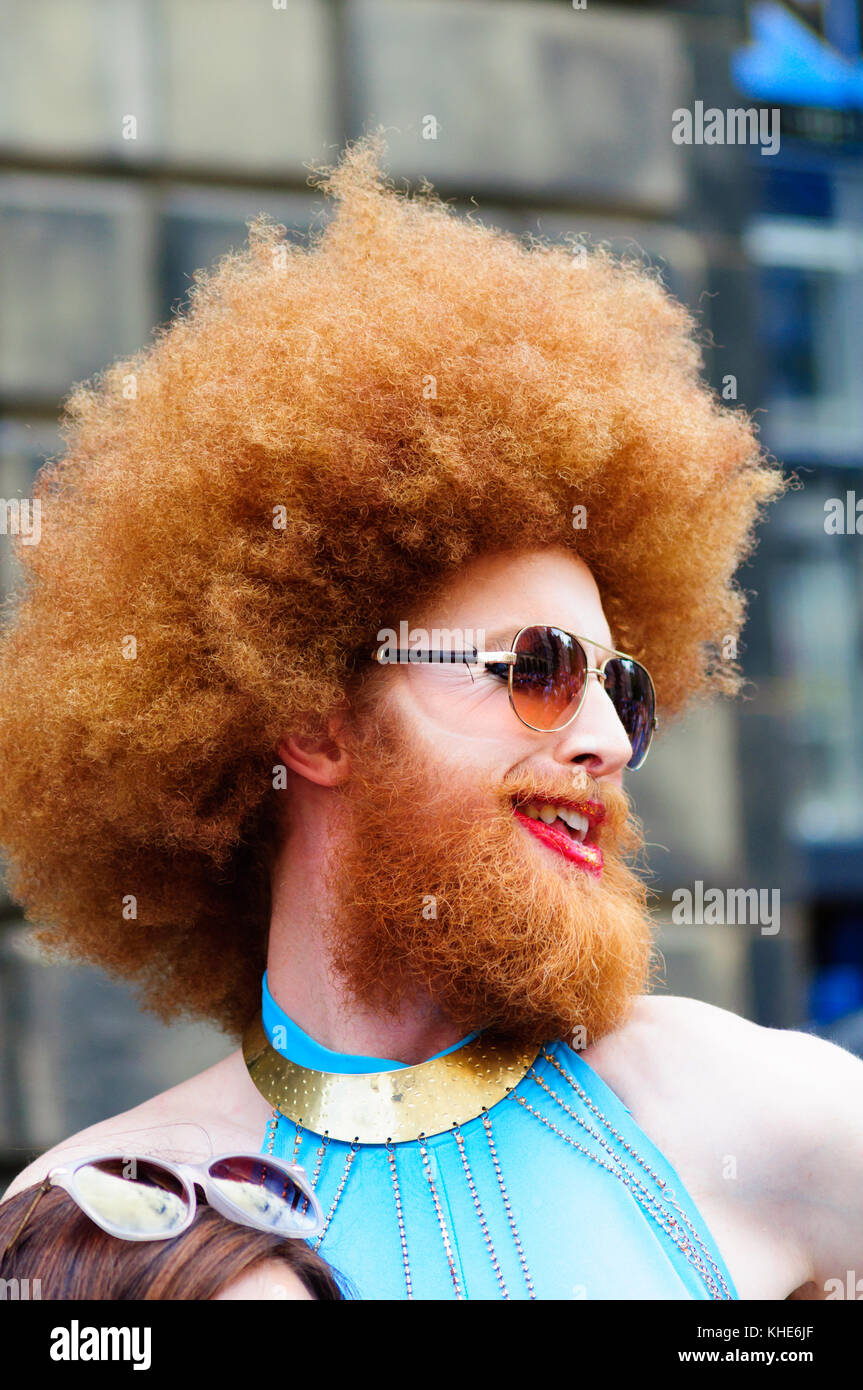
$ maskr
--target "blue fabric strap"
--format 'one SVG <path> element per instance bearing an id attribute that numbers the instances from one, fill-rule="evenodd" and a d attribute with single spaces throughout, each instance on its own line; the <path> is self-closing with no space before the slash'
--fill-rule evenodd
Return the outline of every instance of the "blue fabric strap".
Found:
<path id="1" fill-rule="evenodd" d="M 358 1074 L 399 1069 L 410 1065 L 395 1060 L 352 1054 L 340 1053 L 326 1048 L 312 1038 L 293 1021 L 276 1002 L 268 987 L 268 972 L 264 972 L 263 984 L 262 1022 L 269 1042 L 282 1056 L 298 1065 L 315 1070 L 347 1074 Z M 434 1056 L 443 1057 L 472 1041 L 480 1034 L 476 1031 Z"/>

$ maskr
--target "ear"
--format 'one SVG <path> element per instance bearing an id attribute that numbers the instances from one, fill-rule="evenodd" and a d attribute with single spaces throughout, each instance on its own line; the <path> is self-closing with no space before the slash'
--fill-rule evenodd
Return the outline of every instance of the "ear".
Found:
<path id="1" fill-rule="evenodd" d="M 277 752 L 283 763 L 305 779 L 318 785 L 326 787 L 339 785 L 347 778 L 350 768 L 350 758 L 341 736 L 344 719 L 342 714 L 329 719 L 326 733 L 311 736 L 293 735 L 287 736 L 277 744 Z"/>

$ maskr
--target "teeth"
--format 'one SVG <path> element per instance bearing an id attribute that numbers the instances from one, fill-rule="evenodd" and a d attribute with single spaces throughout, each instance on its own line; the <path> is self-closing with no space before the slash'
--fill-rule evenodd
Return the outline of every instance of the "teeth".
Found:
<path id="1" fill-rule="evenodd" d="M 589 822 L 587 817 L 570 808 L 559 808 L 558 813 L 559 817 L 574 831 L 583 839 L 589 828 Z"/>
<path id="2" fill-rule="evenodd" d="M 532 819 L 541 821 L 546 824 L 552 824 L 557 817 L 569 826 L 579 840 L 583 842 L 589 830 L 589 821 L 587 817 L 570 807 L 553 806 L 546 803 L 532 802 L 522 807 L 523 814 Z"/>

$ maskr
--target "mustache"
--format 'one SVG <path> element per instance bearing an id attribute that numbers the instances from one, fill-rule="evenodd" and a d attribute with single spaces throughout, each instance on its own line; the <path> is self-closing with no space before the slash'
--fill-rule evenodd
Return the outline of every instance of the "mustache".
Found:
<path id="1" fill-rule="evenodd" d="M 595 825 L 599 841 L 616 845 L 622 850 L 636 849 L 641 844 L 641 828 L 627 793 L 616 784 L 595 779 L 583 769 L 546 773 L 531 769 L 515 769 L 498 781 L 493 790 L 501 810 L 510 812 L 531 802 L 566 803 L 585 810 Z"/>

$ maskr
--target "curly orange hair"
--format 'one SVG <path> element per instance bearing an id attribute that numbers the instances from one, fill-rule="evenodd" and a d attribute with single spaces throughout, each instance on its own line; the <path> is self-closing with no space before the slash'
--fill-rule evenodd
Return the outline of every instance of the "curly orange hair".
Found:
<path id="1" fill-rule="evenodd" d="M 487 550 L 564 543 L 592 567 L 617 641 L 652 669 L 663 716 L 674 715 L 693 696 L 737 690 L 741 676 L 719 647 L 740 630 L 745 604 L 732 576 L 751 546 L 760 509 L 785 486 L 743 411 L 723 407 L 703 382 L 696 324 L 650 270 L 606 251 L 529 241 L 456 215 L 425 183 L 413 197 L 398 192 L 381 172 L 381 136 L 360 140 L 314 181 L 335 200 L 334 216 L 300 248 L 263 215 L 251 223 L 249 245 L 197 278 L 187 306 L 140 352 L 71 392 L 63 421 L 65 453 L 41 471 L 42 540 L 17 551 L 24 573 L 0 638 L 0 840 L 10 861 L 9 881 L 43 943 L 135 981 L 144 1003 L 161 1016 L 205 1016 L 236 1034 L 258 1006 L 268 921 L 267 854 L 274 832 L 273 749 L 286 730 L 312 729 L 351 689 L 350 653 L 423 600 L 463 562 Z M 586 528 L 572 528 L 575 505 L 586 507 Z"/>

